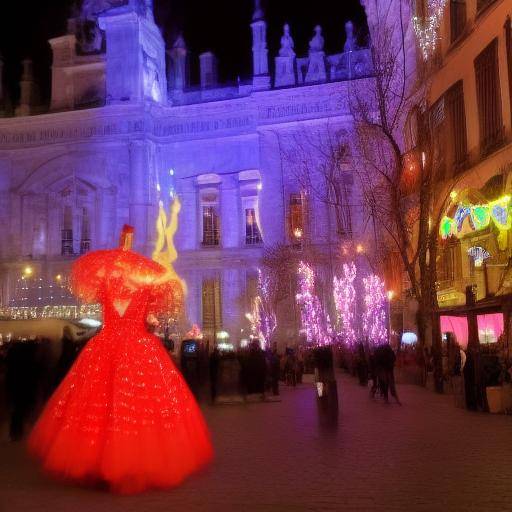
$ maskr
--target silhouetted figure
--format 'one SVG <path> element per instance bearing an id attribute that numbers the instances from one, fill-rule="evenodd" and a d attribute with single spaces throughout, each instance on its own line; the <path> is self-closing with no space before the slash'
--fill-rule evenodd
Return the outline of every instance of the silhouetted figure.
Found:
<path id="1" fill-rule="evenodd" d="M 465 364 L 463 369 L 464 383 L 464 388 L 466 400 L 466 407 L 470 410 L 477 410 L 478 406 L 477 397 L 476 383 L 475 376 L 475 364 L 474 357 L 471 350 L 467 350 L 466 359 Z"/>
<path id="2" fill-rule="evenodd" d="M 285 361 L 284 366 L 284 373 L 285 381 L 286 385 L 295 387 L 297 382 L 297 375 L 296 371 L 297 363 L 297 359 L 293 350 L 291 349 L 286 349 Z"/>
<path id="3" fill-rule="evenodd" d="M 279 396 L 279 388 L 280 366 L 280 360 L 278 356 L 276 349 L 267 352 L 267 365 L 270 384 L 270 387 L 274 396 Z"/>
<path id="4" fill-rule="evenodd" d="M 389 401 L 388 395 L 389 391 L 399 405 L 400 401 L 397 395 L 394 376 L 394 368 L 396 357 L 390 345 L 388 343 L 375 348 L 375 362 L 380 392 L 385 401 Z"/>
<path id="5" fill-rule="evenodd" d="M 217 395 L 217 389 L 218 379 L 220 360 L 220 353 L 216 345 L 210 356 L 209 363 L 210 386 L 211 390 L 211 398 L 212 402 L 215 402 Z"/>
<path id="6" fill-rule="evenodd" d="M 25 423 L 35 403 L 39 375 L 37 361 L 37 343 L 34 341 L 13 341 L 9 347 L 6 360 L 7 369 L 6 380 L 7 394 L 11 412 L 9 434 L 12 441 L 20 440 L 23 436 Z"/>
<path id="7" fill-rule="evenodd" d="M 365 352 L 364 345 L 361 341 L 357 347 L 356 369 L 360 385 L 363 386 L 368 386 L 368 365 Z"/>
<path id="8" fill-rule="evenodd" d="M 55 370 L 54 379 L 54 388 L 57 388 L 64 379 L 71 368 L 77 357 L 81 347 L 81 345 L 73 339 L 73 336 L 68 326 L 65 326 L 63 330 L 63 335 L 61 344 L 62 348 L 60 357 Z"/>
<path id="9" fill-rule="evenodd" d="M 265 390 L 266 370 L 267 370 L 266 365 L 265 354 L 260 345 L 259 340 L 254 340 L 251 344 L 248 356 L 247 379 L 247 392 L 250 394 L 254 393 L 263 394 Z"/>

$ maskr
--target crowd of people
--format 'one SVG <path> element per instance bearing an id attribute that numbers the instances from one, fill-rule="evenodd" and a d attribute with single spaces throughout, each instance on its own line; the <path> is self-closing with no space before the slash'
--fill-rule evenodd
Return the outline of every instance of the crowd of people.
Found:
<path id="1" fill-rule="evenodd" d="M 397 404 L 401 404 L 397 394 L 394 370 L 395 369 L 396 357 L 395 353 L 389 344 L 385 344 L 375 347 L 369 348 L 361 341 L 356 348 L 354 356 L 354 370 L 359 379 L 359 383 L 363 386 L 367 386 L 370 378 L 372 382 L 370 390 L 370 395 L 373 399 L 378 395 L 387 403 L 389 403 L 389 394 L 393 397 Z"/>
<path id="2" fill-rule="evenodd" d="M 2 344 L 0 348 L 0 381 L 4 382 L 2 397 L 2 411 L 9 411 L 9 436 L 12 441 L 20 440 L 24 435 L 27 423 L 31 422 L 68 372 L 85 342 L 76 340 L 66 328 L 64 328 L 62 339 L 56 342 L 42 336 L 32 336 L 28 338 L 16 338 Z"/>

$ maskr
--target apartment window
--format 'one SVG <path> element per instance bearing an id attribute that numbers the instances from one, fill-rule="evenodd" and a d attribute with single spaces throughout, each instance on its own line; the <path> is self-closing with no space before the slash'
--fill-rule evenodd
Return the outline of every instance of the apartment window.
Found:
<path id="1" fill-rule="evenodd" d="M 91 246 L 90 223 L 89 214 L 87 208 L 82 208 L 82 230 L 80 248 L 80 254 L 84 254 L 90 251 Z"/>
<path id="2" fill-rule="evenodd" d="M 65 256 L 74 255 L 73 244 L 73 219 L 72 210 L 71 206 L 65 206 L 63 214 L 63 227 L 61 231 L 61 254 Z"/>
<path id="3" fill-rule="evenodd" d="M 511 117 L 512 115 L 512 21 L 509 15 L 506 20 L 505 27 L 505 38 L 506 44 L 507 62 L 507 66 L 509 86 L 509 95 L 510 101 Z"/>
<path id="4" fill-rule="evenodd" d="M 481 153 L 484 157 L 502 144 L 504 134 L 503 130 L 502 113 L 498 59 L 498 40 L 494 39 L 479 55 L 474 61 L 476 79 L 478 108 L 479 116 L 480 140 Z"/>
<path id="5" fill-rule="evenodd" d="M 208 205 L 210 206 L 203 206 L 202 209 L 203 233 L 203 240 L 202 242 L 203 246 L 218 246 L 220 242 L 220 222 L 218 212 L 216 206 Z"/>
<path id="6" fill-rule="evenodd" d="M 489 5 L 493 3 L 496 0 L 477 0 L 477 13 L 478 13 L 484 9 Z"/>
<path id="7" fill-rule="evenodd" d="M 447 137 L 446 146 L 449 158 L 449 162 L 453 169 L 454 174 L 464 168 L 467 160 L 467 140 L 465 110 L 463 86 L 463 81 L 461 80 L 454 85 L 447 91 L 445 100 Z"/>
<path id="8" fill-rule="evenodd" d="M 258 224 L 255 209 L 253 208 L 246 208 L 245 211 L 246 240 L 246 245 L 254 245 L 262 243 L 262 239 L 260 230 Z"/>
<path id="9" fill-rule="evenodd" d="M 203 331 L 214 335 L 222 329 L 221 289 L 219 278 L 204 280 L 202 286 L 202 321 Z"/>
<path id="10" fill-rule="evenodd" d="M 451 41 L 452 43 L 458 39 L 462 34 L 466 25 L 466 0 L 450 0 L 450 19 Z"/>

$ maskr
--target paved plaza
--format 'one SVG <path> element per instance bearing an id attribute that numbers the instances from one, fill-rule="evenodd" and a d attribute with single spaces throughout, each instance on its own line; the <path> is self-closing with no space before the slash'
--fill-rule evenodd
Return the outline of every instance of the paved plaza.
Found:
<path id="1" fill-rule="evenodd" d="M 282 390 L 282 402 L 210 407 L 204 409 L 214 440 L 217 460 L 206 471 L 190 479 L 180 488 L 165 492 L 154 492 L 132 497 L 114 496 L 99 490 L 68 486 L 50 480 L 39 473 L 36 467 L 24 454 L 23 445 L 4 442 L 0 445 L 0 512 L 69 512 L 268 511 L 429 511 L 512 511 L 512 418 L 464 411 L 454 407 L 449 397 L 436 395 L 416 386 L 399 386 L 403 407 L 370 401 L 366 390 L 345 374 L 338 377 L 341 406 L 338 430 L 327 430 L 319 425 L 312 385 Z"/>

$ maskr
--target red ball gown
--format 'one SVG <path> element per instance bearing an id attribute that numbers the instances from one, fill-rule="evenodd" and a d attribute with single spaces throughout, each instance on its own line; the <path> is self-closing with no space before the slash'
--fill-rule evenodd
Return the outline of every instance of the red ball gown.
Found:
<path id="1" fill-rule="evenodd" d="M 71 370 L 51 398 L 29 437 L 29 450 L 41 460 L 46 471 L 66 479 L 89 483 L 98 482 L 106 483 L 112 491 L 125 494 L 175 486 L 211 460 L 213 452 L 207 427 L 195 399 L 158 338 L 146 331 L 147 314 L 160 312 L 180 302 L 183 294 L 181 284 L 176 279 L 165 280 L 166 270 L 160 265 L 129 250 L 116 249 L 107 251 L 96 251 L 80 258 L 73 267 L 72 280 L 75 292 L 85 300 L 101 302 L 103 309 L 103 326 L 101 331 L 87 343 Z"/>

